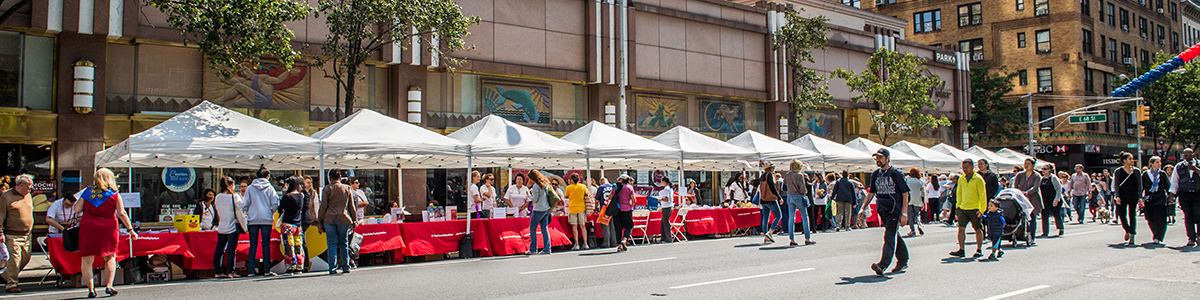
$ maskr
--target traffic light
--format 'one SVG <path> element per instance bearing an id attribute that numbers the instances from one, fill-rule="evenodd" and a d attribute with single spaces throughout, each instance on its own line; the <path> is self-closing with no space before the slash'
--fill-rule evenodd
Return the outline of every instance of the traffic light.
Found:
<path id="1" fill-rule="evenodd" d="M 1148 106 L 1146 105 L 1138 105 L 1137 110 L 1137 116 L 1138 122 L 1142 122 L 1147 121 L 1150 119 L 1150 115 Z"/>

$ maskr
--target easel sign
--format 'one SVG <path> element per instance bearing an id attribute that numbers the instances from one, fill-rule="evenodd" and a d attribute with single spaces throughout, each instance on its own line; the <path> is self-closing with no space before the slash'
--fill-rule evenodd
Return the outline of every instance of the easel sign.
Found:
<path id="1" fill-rule="evenodd" d="M 122 199 L 122 203 L 126 209 L 135 208 L 141 208 L 141 192 L 133 192 L 131 193 L 120 193 L 120 198 Z"/>

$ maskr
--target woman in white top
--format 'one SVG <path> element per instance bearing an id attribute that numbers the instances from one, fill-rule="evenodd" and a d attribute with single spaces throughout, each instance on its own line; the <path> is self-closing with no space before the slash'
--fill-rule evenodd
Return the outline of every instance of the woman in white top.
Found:
<path id="1" fill-rule="evenodd" d="M 514 176 L 513 183 L 509 187 L 503 198 L 509 206 L 518 208 L 517 217 L 528 217 L 530 212 L 529 199 L 530 189 L 526 186 L 524 174 L 517 174 Z"/>
<path id="2" fill-rule="evenodd" d="M 215 210 L 213 206 L 213 200 L 215 202 L 216 192 L 211 189 L 206 189 L 202 192 L 203 198 L 198 203 L 193 214 L 200 215 L 200 222 L 201 230 L 213 230 L 217 223 L 213 220 L 217 218 Z"/>
<path id="3" fill-rule="evenodd" d="M 658 198 L 661 210 L 660 229 L 661 237 L 660 242 L 667 243 L 673 242 L 675 238 L 670 232 L 670 218 L 672 215 L 674 204 L 676 200 L 669 178 L 665 176 L 660 179 L 660 184 L 663 188 L 659 191 Z"/>
<path id="4" fill-rule="evenodd" d="M 239 234 L 246 231 L 244 220 L 244 214 L 236 210 L 243 204 L 240 194 L 233 193 L 236 187 L 232 178 L 226 176 L 220 179 L 220 188 L 222 192 L 215 197 L 213 205 L 218 219 L 217 231 L 218 237 L 213 259 L 213 263 L 216 278 L 233 278 L 240 277 L 233 272 Z M 221 259 L 224 254 L 228 255 Z"/>
<path id="5" fill-rule="evenodd" d="M 924 178 L 926 182 L 924 186 L 925 194 L 925 198 L 927 201 L 928 213 L 922 213 L 923 222 L 933 222 L 937 220 L 938 211 L 941 207 L 939 199 L 941 195 L 941 187 L 934 173 Z"/>
<path id="6" fill-rule="evenodd" d="M 476 218 L 491 218 L 491 211 L 496 207 L 496 192 L 493 186 L 494 182 L 494 178 L 492 174 L 485 174 L 483 177 L 483 185 L 479 186 L 478 191 L 479 191 L 480 203 L 475 207 Z"/>
<path id="7" fill-rule="evenodd" d="M 726 201 L 742 202 L 750 200 L 749 194 L 746 190 L 743 174 L 742 172 L 734 172 L 732 176 L 726 185 Z"/>

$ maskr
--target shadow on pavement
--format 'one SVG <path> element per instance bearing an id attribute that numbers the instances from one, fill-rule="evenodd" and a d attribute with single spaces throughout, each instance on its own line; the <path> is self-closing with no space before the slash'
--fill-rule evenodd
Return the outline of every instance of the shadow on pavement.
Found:
<path id="1" fill-rule="evenodd" d="M 616 250 L 609 252 L 600 252 L 586 253 L 578 254 L 578 256 L 596 256 L 611 255 L 619 253 L 614 251 Z"/>
<path id="2" fill-rule="evenodd" d="M 785 246 L 764 247 L 760 247 L 759 250 L 784 250 L 793 248 L 795 248 L 787 245 L 783 245 Z"/>
<path id="3" fill-rule="evenodd" d="M 873 275 L 862 275 L 864 276 L 852 277 L 843 277 L 839 278 L 843 281 L 835 283 L 835 285 L 847 285 L 863 283 L 877 283 L 886 282 L 892 278 L 887 276 Z"/>
<path id="4" fill-rule="evenodd" d="M 1182 246 L 1178 247 L 1166 247 L 1169 249 L 1176 250 L 1180 252 L 1185 253 L 1196 252 L 1198 249 L 1198 247 L 1193 247 Z"/>
<path id="5" fill-rule="evenodd" d="M 941 259 L 942 264 L 967 263 L 970 262 L 975 262 L 976 260 L 975 258 L 969 257 L 949 257 Z"/>
<path id="6" fill-rule="evenodd" d="M 752 243 L 750 244 L 742 244 L 732 246 L 735 248 L 759 247 L 763 245 L 762 243 Z"/>

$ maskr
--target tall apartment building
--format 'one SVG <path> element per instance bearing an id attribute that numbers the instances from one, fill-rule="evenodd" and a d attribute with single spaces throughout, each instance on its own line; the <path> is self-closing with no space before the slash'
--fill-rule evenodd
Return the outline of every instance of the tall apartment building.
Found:
<path id="1" fill-rule="evenodd" d="M 1032 111 L 1039 120 L 1101 101 L 1097 99 L 1072 98 L 1063 96 L 1105 96 L 1126 81 L 1118 76 L 1126 73 L 1130 79 L 1144 71 L 1156 52 L 1176 53 L 1189 46 L 1180 42 L 1196 41 L 1197 26 L 1183 32 L 1190 38 L 1181 40 L 1181 3 L 1171 0 L 1089 0 L 1067 1 L 1031 0 L 966 0 L 944 1 L 914 0 L 877 0 L 865 2 L 842 0 L 843 4 L 863 8 L 910 21 L 905 31 L 908 40 L 968 52 L 972 65 L 1004 66 L 1010 72 L 1018 72 L 1013 92 L 1008 95 L 1015 105 L 1027 106 L 1021 96 L 1032 94 Z M 1115 155 L 1122 151 L 1134 152 L 1136 121 L 1130 110 L 1120 104 L 1104 107 L 1108 122 L 1070 125 L 1065 119 L 1044 123 L 1035 128 L 1039 157 L 1056 163 L 1061 167 L 1082 163 L 1091 168 L 1116 166 Z M 1005 137 L 989 135 L 985 131 L 974 143 L 991 148 L 1009 148 L 1027 153 L 1028 138 L 1024 135 Z M 1157 144 L 1152 139 L 1143 139 L 1144 153 L 1149 156 Z"/>

